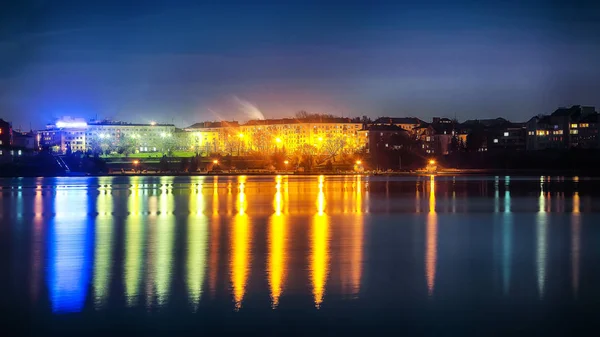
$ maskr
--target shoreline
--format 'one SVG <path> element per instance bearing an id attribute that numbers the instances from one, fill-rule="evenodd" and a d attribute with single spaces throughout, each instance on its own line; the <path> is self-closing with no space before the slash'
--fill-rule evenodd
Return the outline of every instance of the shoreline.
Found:
<path id="1" fill-rule="evenodd" d="M 418 171 L 408 171 L 374 172 L 370 171 L 364 172 L 305 172 L 283 171 L 257 172 L 245 172 L 241 171 L 227 172 L 197 172 L 193 173 L 187 172 L 148 172 L 144 173 L 134 172 L 118 172 L 93 174 L 79 173 L 75 173 L 60 175 L 0 176 L 0 178 L 36 178 L 40 177 L 47 178 L 70 177 L 148 177 L 175 176 L 248 176 L 275 176 L 279 175 L 300 176 L 357 176 L 355 175 L 368 176 L 397 177 L 426 176 L 491 176 L 493 175 L 504 176 L 580 176 L 595 177 L 600 176 L 600 172 L 594 171 L 552 170 L 539 170 L 535 169 L 529 170 L 496 169 L 468 169 L 460 170 L 442 170 L 434 172 Z"/>

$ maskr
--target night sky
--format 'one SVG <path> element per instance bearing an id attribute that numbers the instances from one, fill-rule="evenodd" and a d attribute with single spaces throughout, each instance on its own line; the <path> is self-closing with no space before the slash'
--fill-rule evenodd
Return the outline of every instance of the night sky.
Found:
<path id="1" fill-rule="evenodd" d="M 428 120 L 433 116 L 456 117 L 460 119 L 506 117 L 515 121 L 524 121 L 533 115 L 552 112 L 556 107 L 577 104 L 600 106 L 600 1 L 453 1 L 363 1 L 247 1 L 125 1 L 90 0 L 80 1 L 6 0 L 0 6 L 0 117 L 12 121 L 15 127 L 39 127 L 62 115 L 107 118 L 137 122 L 161 121 L 184 126 L 203 120 L 234 119 L 243 120 L 263 114 L 267 118 L 289 116 L 299 110 L 350 116 L 417 116 Z"/>

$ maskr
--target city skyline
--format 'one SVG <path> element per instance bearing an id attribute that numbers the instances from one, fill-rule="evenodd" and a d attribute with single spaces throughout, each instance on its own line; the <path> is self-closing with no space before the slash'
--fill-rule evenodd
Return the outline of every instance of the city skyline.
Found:
<path id="1" fill-rule="evenodd" d="M 393 4 L 386 2 L 353 3 L 342 6 L 312 2 L 258 3 L 247 5 L 194 4 L 190 0 L 166 5 L 134 2 L 126 6 L 112 6 L 110 2 L 89 1 L 84 4 L 64 2 L 49 4 L 12 4 L 2 15 L 3 33 L 0 37 L 0 48 L 4 51 L 0 68 L 0 114 L 16 126 L 39 128 L 54 117 L 68 115 L 165 122 L 185 126 L 201 120 L 228 120 L 261 115 L 267 118 L 282 118 L 300 110 L 344 116 L 417 116 L 426 119 L 436 116 L 455 117 L 462 119 L 506 117 L 520 122 L 519 116 L 552 112 L 555 107 L 577 104 L 599 106 L 600 73 L 595 56 L 600 50 L 599 24 L 594 18 L 600 6 L 589 0 L 575 4 L 559 1 L 543 8 L 536 2 L 503 3 L 497 2 L 474 6 L 465 1 L 452 5 L 439 2 Z"/>

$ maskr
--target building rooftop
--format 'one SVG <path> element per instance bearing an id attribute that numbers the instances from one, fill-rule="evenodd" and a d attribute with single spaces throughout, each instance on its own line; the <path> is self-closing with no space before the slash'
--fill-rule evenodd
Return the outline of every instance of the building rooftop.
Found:
<path id="1" fill-rule="evenodd" d="M 208 128 L 229 127 L 236 127 L 240 124 L 236 121 L 222 121 L 212 122 L 208 121 L 206 122 L 199 122 L 192 125 L 186 128 L 187 129 L 195 129 Z"/>
<path id="2" fill-rule="evenodd" d="M 418 118 L 414 117 L 381 117 L 379 118 L 372 123 L 377 124 L 421 124 L 424 122 Z"/>

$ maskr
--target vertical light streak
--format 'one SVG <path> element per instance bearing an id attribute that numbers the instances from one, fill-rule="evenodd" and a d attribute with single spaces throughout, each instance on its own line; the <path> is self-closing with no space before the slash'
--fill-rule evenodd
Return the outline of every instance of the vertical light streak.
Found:
<path id="1" fill-rule="evenodd" d="M 426 248 L 425 265 L 428 294 L 431 297 L 434 293 L 436 276 L 437 258 L 437 216 L 435 208 L 436 207 L 435 188 L 435 180 L 433 174 L 430 178 L 429 208 L 429 212 L 427 216 L 426 233 Z"/>
<path id="2" fill-rule="evenodd" d="M 246 213 L 247 202 L 245 192 L 245 176 L 239 176 L 239 189 L 237 205 L 238 213 L 234 216 L 233 227 L 233 234 L 231 242 L 232 259 L 231 260 L 231 278 L 235 307 L 236 311 L 241 308 L 246 289 L 250 267 L 250 251 L 251 243 L 249 223 L 249 219 Z"/>
<path id="3" fill-rule="evenodd" d="M 141 213 L 141 205 L 142 201 L 140 197 L 141 191 L 139 184 L 133 184 L 127 201 L 129 214 L 126 220 L 125 229 L 125 248 L 124 271 L 125 294 L 127 307 L 135 306 L 138 302 L 140 288 L 142 277 L 141 277 L 144 254 L 144 232 L 143 219 Z"/>
<path id="4" fill-rule="evenodd" d="M 571 269 L 572 286 L 574 297 L 577 298 L 579 289 L 580 267 L 581 241 L 581 227 L 580 204 L 580 197 L 578 192 L 575 192 L 573 196 L 573 207 L 571 219 L 571 263 L 572 271 Z"/>
<path id="5" fill-rule="evenodd" d="M 110 187 L 104 190 L 100 190 L 97 199 L 96 207 L 98 215 L 96 216 L 95 235 L 94 287 L 94 300 L 96 309 L 100 309 L 104 307 L 108 298 L 110 277 L 111 277 L 112 260 L 113 230 L 112 207 L 112 193 Z"/>
<path id="6" fill-rule="evenodd" d="M 190 205 L 195 205 L 190 208 L 190 214 L 188 220 L 188 230 L 187 237 L 188 241 L 187 248 L 187 282 L 189 302 L 195 311 L 199 304 L 203 292 L 202 288 L 204 283 L 207 256 L 208 226 L 208 221 L 206 217 L 203 213 L 204 205 L 204 200 L 202 192 L 202 185 L 200 184 L 198 190 L 190 192 Z"/>
<path id="7" fill-rule="evenodd" d="M 313 292 L 315 307 L 320 308 L 324 298 L 327 279 L 329 272 L 329 262 L 330 258 L 329 245 L 329 221 L 325 212 L 324 183 L 324 176 L 319 176 L 319 191 L 317 201 L 317 213 L 313 218 L 311 241 L 311 250 L 310 269 L 311 279 L 313 286 Z"/>
<path id="8" fill-rule="evenodd" d="M 276 191 L 273 202 L 274 212 L 270 219 L 269 228 L 269 251 L 267 264 L 268 268 L 268 277 L 270 288 L 272 309 L 274 309 L 278 307 L 280 297 L 282 293 L 286 276 L 286 250 L 287 230 L 285 221 L 285 217 L 282 213 L 281 176 L 276 176 Z"/>

